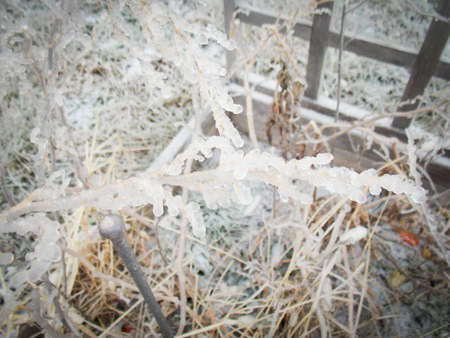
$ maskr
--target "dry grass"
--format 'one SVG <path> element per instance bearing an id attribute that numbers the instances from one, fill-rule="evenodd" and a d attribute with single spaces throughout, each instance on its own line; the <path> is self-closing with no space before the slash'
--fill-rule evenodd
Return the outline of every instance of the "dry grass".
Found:
<path id="1" fill-rule="evenodd" d="M 186 316 L 183 337 L 196 336 L 220 337 L 313 336 L 325 335 L 338 336 L 384 335 L 392 329 L 396 318 L 395 304 L 407 302 L 412 295 L 399 289 L 406 280 L 413 283 L 417 302 L 424 298 L 448 296 L 447 279 L 436 275 L 438 268 L 448 269 L 439 252 L 439 248 L 422 212 L 405 197 L 385 195 L 363 206 L 331 194 L 322 196 L 316 191 L 314 203 L 308 206 L 284 203 L 277 199 L 265 204 L 269 216 L 258 222 L 242 216 L 248 224 L 232 230 L 209 223 L 207 241 L 202 241 L 186 233 L 182 268 L 185 276 Z M 61 334 L 71 332 L 89 336 L 142 336 L 157 335 L 158 329 L 127 271 L 115 253 L 109 241 L 101 240 L 97 233 L 98 211 L 94 208 L 81 207 L 63 215 L 64 242 L 59 243 L 63 253 L 62 260 L 49 269 L 49 284 L 30 285 L 42 295 L 35 301 L 26 297 L 9 320 L 8 329 L 17 327 L 28 321 L 27 310 L 32 314 L 37 303 L 45 315 L 38 321 L 31 315 L 47 333 L 52 329 Z M 128 225 L 127 236 L 165 314 L 174 323 L 180 322 L 180 295 L 177 260 L 180 230 L 183 219 L 171 218 L 154 219 L 151 204 L 137 209 L 125 208 L 121 213 Z M 419 238 L 422 257 L 405 266 L 393 249 L 406 246 L 396 234 L 406 231 Z M 354 244 L 343 243 L 338 239 L 348 230 L 361 225 L 370 230 L 367 238 Z M 400 172 L 407 167 L 404 159 L 395 159 L 380 168 L 380 172 Z M 387 266 L 381 277 L 371 274 L 372 267 L 380 262 Z M 442 224 L 448 223 L 448 207 L 442 206 L 434 213 L 443 217 Z M 390 313 L 380 302 L 380 288 L 393 309 Z M 389 271 L 398 271 L 404 278 L 397 285 Z M 419 262 L 433 266 L 434 274 L 420 269 Z M 57 306 L 67 314 L 62 321 Z M 198 260 L 199 255 L 208 261 L 202 266 Z M 441 236 L 448 236 L 448 229 L 441 229 Z M 107 172 L 117 171 L 112 163 Z M 386 238 L 385 232 L 395 236 Z"/>
<path id="2" fill-rule="evenodd" d="M 187 313 L 184 337 L 195 336 L 234 336 L 247 337 L 284 336 L 291 337 L 307 335 L 314 336 L 327 331 L 332 336 L 354 336 L 370 332 L 383 336 L 383 326 L 389 318 L 383 315 L 371 286 L 375 281 L 369 272 L 371 261 L 383 250 L 379 235 L 373 235 L 381 221 L 392 224 L 394 228 L 417 221 L 417 215 L 409 215 L 405 221 L 398 223 L 399 205 L 405 205 L 405 201 L 388 197 L 378 202 L 383 208 L 375 215 L 369 211 L 376 203 L 368 207 L 349 203 L 336 197 L 320 197 L 313 205 L 302 208 L 290 205 L 293 215 L 275 215 L 253 231 L 243 228 L 240 239 L 211 239 L 220 234 L 212 234 L 208 243 L 187 235 L 187 248 L 194 242 L 214 268 L 208 273 L 199 271 L 194 256 L 187 251 L 183 263 L 186 279 Z M 66 278 L 62 277 L 61 263 L 54 267 L 51 280 L 60 292 L 59 301 L 78 314 L 79 323 L 71 325 L 88 336 L 122 336 L 127 329 L 132 336 L 147 336 L 158 332 L 157 325 L 148 313 L 141 297 L 120 260 L 114 252 L 110 242 L 91 235 L 84 241 L 67 239 L 64 246 Z M 178 225 L 163 221 L 157 228 L 148 207 L 139 210 L 123 212 L 129 226 L 127 236 L 167 317 L 177 324 L 179 317 L 179 287 L 176 280 L 175 249 L 169 240 L 179 235 Z M 339 243 L 338 235 L 342 230 L 360 224 L 367 226 L 371 234 L 366 241 L 350 246 Z M 95 230 L 95 210 L 80 210 L 80 228 L 88 233 Z M 53 313 L 52 304 L 47 304 L 47 313 Z M 428 292 L 439 292 L 434 288 L 428 288 Z M 161 254 L 168 256 L 166 265 Z M 276 211 L 282 207 L 277 201 Z M 157 242 L 161 241 L 162 253 Z M 414 231 L 413 223 L 408 230 Z"/>

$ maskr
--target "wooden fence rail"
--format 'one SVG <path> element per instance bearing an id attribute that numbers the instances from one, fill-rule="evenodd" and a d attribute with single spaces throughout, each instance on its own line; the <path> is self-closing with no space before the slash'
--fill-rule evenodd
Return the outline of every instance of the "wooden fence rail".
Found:
<path id="1" fill-rule="evenodd" d="M 320 87 L 320 83 L 324 60 L 325 60 L 326 50 L 329 43 L 329 29 L 332 16 L 325 12 L 320 15 L 314 15 L 311 32 L 310 41 L 314 41 L 314 43 L 310 44 L 306 75 L 306 79 L 308 86 L 305 95 L 310 98 L 317 99 Z M 318 5 L 318 9 L 326 9 L 332 12 L 333 6 L 333 2 L 326 2 L 326 3 Z"/>
<path id="2" fill-rule="evenodd" d="M 344 36 L 345 45 L 343 50 L 368 58 L 406 68 L 410 68 L 413 64 L 416 58 L 416 53 L 398 47 L 388 46 L 384 43 L 373 41 L 367 38 L 357 38 L 348 36 Z M 251 10 L 245 8 L 241 8 L 236 17 L 243 23 L 259 26 L 266 24 L 275 24 L 277 21 L 281 25 L 287 20 L 283 18 L 278 18 L 261 11 Z M 293 28 L 295 37 L 310 41 L 312 28 L 310 23 L 300 21 L 295 24 Z M 439 61 L 434 76 L 450 81 L 450 63 L 446 61 Z M 334 48 L 339 48 L 339 44 L 340 38 L 339 33 L 330 30 L 328 40 L 328 46 Z"/>
<path id="3" fill-rule="evenodd" d="M 362 38 L 343 36 L 343 50 L 362 56 L 386 63 L 408 68 L 412 68 L 410 78 L 402 96 L 402 101 L 410 100 L 423 93 L 433 75 L 437 76 L 446 80 L 450 80 L 450 63 L 441 61 L 440 58 L 447 42 L 450 30 L 450 24 L 448 22 L 432 20 L 424 42 L 418 55 L 413 53 Z M 310 44 L 306 78 L 308 86 L 305 95 L 314 100 L 318 97 L 324 57 L 327 47 L 340 48 L 341 44 L 341 35 L 329 30 L 331 17 L 326 13 L 314 15 L 312 24 L 298 22 L 294 26 L 294 36 L 309 40 Z M 259 11 L 246 9 L 237 11 L 237 18 L 242 22 L 259 26 L 276 23 L 283 24 L 285 19 L 272 16 Z M 450 0 L 439 0 L 436 9 L 443 18 L 450 18 Z M 403 129 L 409 126 L 411 121 L 407 118 L 396 118 L 393 122 L 393 127 Z M 417 107 L 418 101 L 401 107 L 403 112 L 413 110 Z M 319 8 L 333 9 L 333 0 L 319 5 Z M 234 1 L 226 1 L 229 11 Z"/>
<path id="4" fill-rule="evenodd" d="M 423 93 L 438 65 L 440 57 L 446 45 L 450 31 L 450 24 L 447 22 L 432 20 L 421 48 L 412 68 L 410 77 L 402 96 L 402 101 L 412 100 Z M 438 4 L 437 11 L 442 17 L 450 18 L 450 0 L 441 0 Z M 410 121 L 405 118 L 396 118 L 393 122 L 393 127 L 402 129 L 409 126 Z M 418 104 L 418 100 L 400 108 L 401 111 L 411 111 L 417 108 Z"/>
<path id="5" fill-rule="evenodd" d="M 426 37 L 419 54 L 382 43 L 359 37 L 343 36 L 344 41 L 343 50 L 362 56 L 386 63 L 411 69 L 411 75 L 402 97 L 404 101 L 422 94 L 432 75 L 450 81 L 450 62 L 440 61 L 440 57 L 447 42 L 450 30 L 449 20 L 446 21 L 440 20 L 431 22 Z M 303 99 L 302 106 L 328 116 L 334 114 L 333 110 L 316 100 L 318 96 L 325 52 L 328 47 L 340 48 L 341 42 L 341 34 L 329 30 L 331 17 L 326 13 L 314 15 L 312 24 L 305 22 L 296 22 L 293 26 L 294 36 L 310 41 L 310 45 L 306 76 L 308 88 Z M 224 0 L 225 25 L 227 33 L 229 33 L 230 21 L 234 17 L 245 23 L 258 26 L 277 23 L 281 25 L 286 22 L 286 18 L 276 17 L 258 10 L 243 8 L 237 8 L 233 0 Z M 407 119 L 395 119 L 391 127 L 376 127 L 377 133 L 388 137 L 394 136 L 404 143 L 406 138 L 404 131 L 411 121 Z M 448 177 L 448 166 L 434 165 L 428 167 L 434 173 L 430 173 L 444 186 L 450 187 L 450 181 Z M 450 0 L 438 0 L 436 11 L 445 19 L 450 16 Z M 417 106 L 417 102 L 413 102 L 411 106 L 404 106 L 402 111 L 414 110 Z M 331 10 L 333 6 L 333 1 L 322 3 L 322 6 Z M 256 90 L 268 94 L 267 89 L 257 85 Z M 227 57 L 227 67 L 234 57 L 230 53 Z M 344 120 L 349 118 L 343 110 L 341 115 Z M 234 82 L 239 84 L 241 80 L 235 77 Z M 445 156 L 448 160 L 450 154 L 447 150 Z M 266 105 L 263 109 L 269 109 Z"/>

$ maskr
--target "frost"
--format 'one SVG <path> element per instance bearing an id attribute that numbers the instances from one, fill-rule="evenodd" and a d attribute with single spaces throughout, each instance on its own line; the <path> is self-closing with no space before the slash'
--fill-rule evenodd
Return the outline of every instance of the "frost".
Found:
<path id="1" fill-rule="evenodd" d="M 221 198 L 222 197 L 217 186 L 213 187 L 210 188 L 212 189 L 204 189 L 202 192 L 203 198 L 205 202 L 207 208 L 212 209 L 217 209 L 218 205 L 218 202 Z"/>
<path id="2" fill-rule="evenodd" d="M 0 266 L 3 266 L 11 264 L 14 260 L 14 256 L 12 253 L 8 252 L 0 252 Z"/>
<path id="3" fill-rule="evenodd" d="M 201 46 L 209 44 L 209 40 L 216 41 L 225 48 L 230 49 L 234 48 L 234 43 L 227 40 L 226 35 L 218 30 L 212 25 L 204 26 L 197 22 L 193 22 L 171 11 L 161 3 L 152 3 L 148 12 L 144 11 L 147 16 L 143 16 L 143 20 L 147 39 L 164 58 L 172 62 L 179 69 L 185 80 L 197 86 L 199 90 L 202 106 L 209 107 L 213 112 L 219 134 L 231 139 L 235 146 L 239 147 L 243 144 L 239 134 L 227 117 L 224 111 L 229 111 L 236 114 L 242 112 L 242 106 L 234 104 L 228 92 L 225 82 L 226 71 L 220 61 L 210 56 Z"/>
<path id="4" fill-rule="evenodd" d="M 4 222 L 0 218 L 0 232 L 15 232 L 22 235 L 25 235 L 30 232 L 38 236 L 33 251 L 26 254 L 26 268 L 20 270 L 16 272 L 12 272 L 9 281 L 10 285 L 14 285 L 18 293 L 29 283 L 33 283 L 39 280 L 44 273 L 49 269 L 52 264 L 61 259 L 61 253 L 59 248 L 56 243 L 60 236 L 58 223 L 49 219 L 43 214 L 35 214 L 20 218 L 10 222 Z"/>
<path id="5" fill-rule="evenodd" d="M 30 141 L 33 143 L 38 145 L 40 143 L 40 139 L 39 135 L 40 133 L 40 129 L 37 127 L 35 127 L 30 133 Z"/>
<path id="6" fill-rule="evenodd" d="M 194 159 L 202 162 L 206 158 L 211 157 L 212 153 L 212 149 L 216 148 L 222 150 L 223 154 L 230 154 L 233 152 L 233 148 L 229 141 L 225 138 L 220 136 L 213 136 L 205 140 L 199 138 L 192 142 L 184 152 L 180 154 L 168 165 L 163 167 L 161 170 L 169 175 L 174 176 L 181 174 L 184 168 L 185 164 L 188 159 Z"/>
<path id="7" fill-rule="evenodd" d="M 253 199 L 250 188 L 242 182 L 238 181 L 237 181 L 233 183 L 233 189 L 235 196 L 237 202 L 244 205 L 250 205 L 253 200 Z"/>
<path id="8" fill-rule="evenodd" d="M 202 190 L 207 206 L 215 209 L 225 197 L 228 190 L 224 187 L 234 180 L 244 181 L 251 179 L 256 179 L 277 187 L 280 197 L 284 201 L 292 199 L 303 204 L 308 204 L 312 203 L 311 187 L 315 186 L 326 189 L 331 193 L 339 194 L 359 203 L 363 203 L 367 200 L 366 191 L 367 187 L 371 195 L 379 195 L 383 188 L 398 194 L 407 194 L 415 203 L 423 203 L 426 199 L 426 191 L 412 182 L 399 175 L 388 175 L 378 176 L 376 169 L 371 169 L 358 173 L 351 169 L 343 167 L 330 167 L 333 156 L 327 153 L 319 154 L 315 156 L 306 157 L 300 160 L 294 159 L 286 162 L 279 156 L 257 150 L 252 150 L 246 154 L 242 151 L 233 149 L 226 137 L 213 137 L 206 140 L 198 140 L 173 162 L 176 166 L 183 167 L 185 161 L 190 157 L 198 158 L 199 152 L 209 155 L 214 148 L 221 150 L 219 171 L 215 171 L 216 179 L 216 190 L 219 186 L 220 193 L 215 193 L 206 189 Z M 238 198 L 234 198 L 241 204 L 251 203 L 248 194 L 242 194 L 242 188 L 246 183 L 239 185 L 233 185 L 234 195 L 242 195 Z M 228 177 L 230 171 L 233 177 Z M 239 188 L 240 193 L 235 193 Z"/>
<path id="9" fill-rule="evenodd" d="M 227 111 L 231 112 L 235 114 L 239 114 L 242 113 L 243 109 L 244 108 L 240 105 L 236 104 L 235 105 L 230 95 L 226 94 L 226 91 L 225 93 L 216 91 L 214 89 L 210 89 L 211 92 L 213 96 L 217 101 L 219 103 L 220 107 Z"/>
<path id="10" fill-rule="evenodd" d="M 172 196 L 171 195 L 167 190 L 166 194 L 166 204 L 168 208 L 168 212 L 171 217 L 174 217 L 178 215 L 182 206 L 182 197 L 180 196 Z M 170 196 L 172 197 L 167 198 L 167 196 Z"/>
<path id="11" fill-rule="evenodd" d="M 298 170 L 309 169 L 313 166 L 313 165 L 318 167 L 330 164 L 333 159 L 333 155 L 329 153 L 321 153 L 314 157 L 310 156 L 307 156 L 299 160 L 294 160 L 296 159 L 291 160 L 287 163 L 288 169 L 290 172 L 294 172 Z"/>
<path id="12" fill-rule="evenodd" d="M 214 118 L 216 122 L 216 127 L 218 130 L 220 135 L 224 136 L 231 140 L 234 145 L 239 148 L 243 146 L 244 143 L 242 138 L 237 129 L 233 125 L 230 120 L 223 111 L 215 110 L 214 113 Z"/>
<path id="13" fill-rule="evenodd" d="M 216 209 L 220 206 L 224 207 L 230 205 L 230 187 L 223 185 L 215 185 L 211 187 L 203 190 L 202 189 L 202 194 L 207 208 L 212 209 Z"/>
<path id="14" fill-rule="evenodd" d="M 261 201 L 262 198 L 261 195 L 257 195 L 253 200 L 251 204 L 247 206 L 247 207 L 244 212 L 244 215 L 247 216 L 252 215 L 255 210 L 257 206 L 258 206 Z"/>
<path id="15" fill-rule="evenodd" d="M 313 199 L 311 194 L 302 192 L 297 185 L 293 184 L 292 180 L 282 180 L 280 179 L 277 184 L 279 193 L 280 195 L 280 199 L 284 202 L 288 202 L 290 198 L 299 203 L 307 205 L 312 203 Z"/>
<path id="16" fill-rule="evenodd" d="M 333 159 L 333 155 L 330 153 L 319 153 L 316 157 L 316 165 L 325 165 L 330 164 Z"/>
<path id="17" fill-rule="evenodd" d="M 226 69 L 212 60 L 204 56 L 200 55 L 195 55 L 198 56 L 197 59 L 198 66 L 202 69 L 203 69 L 204 73 L 210 75 L 220 76 L 222 77 L 226 75 Z M 215 88 L 209 88 L 212 97 L 218 97 L 216 98 L 226 97 L 230 99 L 232 105 L 232 101 L 231 99 L 232 98 L 227 95 L 223 95 L 216 93 L 214 93 Z"/>
<path id="18" fill-rule="evenodd" d="M 249 315 L 240 315 L 237 320 L 232 322 L 232 323 L 230 324 L 235 325 L 237 321 L 237 323 L 240 327 L 244 327 L 251 328 L 257 320 L 255 316 Z"/>
<path id="19" fill-rule="evenodd" d="M 245 162 L 243 161 L 239 161 L 241 162 L 237 162 L 233 171 L 233 175 L 235 179 L 240 180 L 244 180 L 247 175 L 249 169 Z"/>
<path id="20" fill-rule="evenodd" d="M 280 243 L 276 242 L 272 247 L 271 254 L 271 265 L 274 266 L 278 265 L 281 261 L 283 252 L 284 250 L 284 246 Z"/>
<path id="21" fill-rule="evenodd" d="M 368 232 L 366 228 L 361 226 L 357 226 L 357 227 L 351 229 L 346 232 L 340 237 L 340 241 L 345 244 L 354 244 L 360 240 L 366 237 Z"/>
<path id="22" fill-rule="evenodd" d="M 210 258 L 205 255 L 205 251 L 199 246 L 197 245 L 193 245 L 192 252 L 193 258 L 194 256 L 194 261 L 195 267 L 205 273 L 206 272 L 210 272 L 214 269 L 210 263 L 209 259 Z"/>
<path id="23" fill-rule="evenodd" d="M 414 144 L 415 138 L 420 138 L 420 134 L 418 128 L 410 127 L 406 129 L 406 134 L 408 138 L 407 150 L 408 152 L 408 161 L 411 175 L 415 180 L 417 184 L 419 181 L 416 163 L 417 161 L 417 156 L 416 152 L 417 150 Z M 414 134 L 419 134 L 417 135 Z"/>
<path id="24" fill-rule="evenodd" d="M 322 285 L 322 294 L 321 301 L 320 301 L 323 308 L 328 311 L 331 311 L 332 307 L 332 283 L 329 277 L 325 277 L 325 278 Z"/>
<path id="25" fill-rule="evenodd" d="M 54 184 L 52 186 L 57 185 L 59 189 L 63 190 L 67 188 L 69 186 L 70 182 L 70 178 L 66 173 L 64 169 L 61 169 L 56 171 L 51 174 L 48 180 L 50 182 Z"/>
<path id="26" fill-rule="evenodd" d="M 410 175 L 414 180 L 416 184 L 421 185 L 420 176 L 417 169 L 417 163 L 418 159 L 423 160 L 434 156 L 442 149 L 446 148 L 445 140 L 443 137 L 439 137 L 431 133 L 424 130 L 420 127 L 415 125 L 412 125 L 405 130 L 408 139 L 407 148 L 408 160 Z"/>
<path id="27" fill-rule="evenodd" d="M 225 48 L 229 50 L 232 50 L 236 48 L 236 45 L 234 41 L 228 39 L 225 33 L 222 32 L 218 30 L 215 26 L 209 25 L 207 27 L 207 32 L 209 37 L 216 40 L 217 42 Z"/>
<path id="28" fill-rule="evenodd" d="M 0 322 L 6 322 L 7 319 L 9 315 L 14 309 L 18 303 L 18 300 L 17 302 L 19 292 L 16 291 L 15 293 L 11 292 L 8 288 L 1 288 L 0 291 L 0 296 L 1 296 L 3 300 L 3 304 L 1 308 L 0 309 Z"/>
<path id="29" fill-rule="evenodd" d="M 162 186 L 163 185 L 157 184 L 155 181 L 152 193 L 153 211 L 154 215 L 157 217 L 161 217 L 163 213 L 164 209 L 163 210 L 164 203 L 163 205 L 164 195 L 164 190 Z"/>
<path id="30" fill-rule="evenodd" d="M 186 215 L 192 227 L 192 231 L 194 235 L 195 236 L 201 239 L 204 239 L 206 235 L 206 229 L 202 213 L 200 207 L 197 203 L 193 202 L 190 202 L 186 207 Z"/>
<path id="31" fill-rule="evenodd" d="M 78 311 L 74 309 L 76 308 L 70 307 L 68 311 L 68 316 L 73 323 L 78 325 L 82 324 L 85 320 L 83 316 L 77 312 Z"/>
<path id="32" fill-rule="evenodd" d="M 412 182 L 403 178 L 399 175 L 384 175 L 379 177 L 375 175 L 365 175 L 371 192 L 373 192 L 377 195 L 381 189 L 381 187 L 385 189 L 393 192 L 397 194 L 405 194 L 409 196 L 414 202 L 419 203 L 424 203 L 426 199 L 426 190 L 421 187 L 416 185 Z"/>

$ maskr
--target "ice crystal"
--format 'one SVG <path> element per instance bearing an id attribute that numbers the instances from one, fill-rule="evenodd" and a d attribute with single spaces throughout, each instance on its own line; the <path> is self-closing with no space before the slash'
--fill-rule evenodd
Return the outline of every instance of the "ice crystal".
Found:
<path id="1" fill-rule="evenodd" d="M 345 244 L 353 244 L 366 237 L 367 235 L 367 228 L 361 226 L 357 226 L 357 227 L 351 229 L 346 232 L 340 237 L 340 241 Z"/>
<path id="2" fill-rule="evenodd" d="M 186 207 L 186 215 L 192 227 L 192 231 L 195 236 L 199 238 L 204 239 L 206 235 L 206 229 L 202 214 L 200 208 L 198 204 L 194 202 L 190 202 Z"/>

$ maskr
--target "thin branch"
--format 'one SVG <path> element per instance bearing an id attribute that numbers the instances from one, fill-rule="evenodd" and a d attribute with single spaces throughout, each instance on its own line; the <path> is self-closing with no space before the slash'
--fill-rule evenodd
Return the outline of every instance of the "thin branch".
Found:
<path id="1" fill-rule="evenodd" d="M 251 90 L 249 86 L 248 76 L 249 70 L 249 63 L 248 61 L 245 65 L 244 87 L 246 92 L 246 111 L 248 127 L 250 139 L 254 148 L 259 149 L 254 123 L 253 109 L 252 98 Z"/>
<path id="2" fill-rule="evenodd" d="M 343 4 L 341 19 L 340 32 L 340 41 L 338 59 L 338 71 L 337 69 L 338 75 L 337 83 L 336 100 L 336 105 L 335 120 L 339 122 L 340 95 L 341 97 L 341 87 L 342 57 L 344 46 L 344 37 L 345 39 L 344 32 L 344 26 L 346 13 L 346 9 L 345 0 Z"/>
<path id="3" fill-rule="evenodd" d="M 364 0 L 362 1 L 358 4 L 351 8 L 346 11 L 346 14 L 348 14 L 354 11 L 370 0 Z"/>
<path id="4" fill-rule="evenodd" d="M 391 113 L 386 113 L 380 114 L 372 118 L 366 120 L 360 121 L 355 122 L 351 124 L 346 124 L 340 123 L 325 125 L 320 128 L 321 133 L 322 132 L 327 129 L 336 128 L 341 128 L 347 125 L 347 127 L 336 133 L 325 138 L 314 140 L 310 140 L 298 142 L 297 144 L 317 144 L 327 142 L 332 140 L 342 135 L 347 133 L 353 129 L 363 127 L 371 124 L 376 121 L 384 118 L 401 117 L 410 117 L 414 115 L 426 112 L 433 111 L 436 109 L 436 106 L 428 106 L 414 111 L 401 113 L 403 112 Z"/>
<path id="5" fill-rule="evenodd" d="M 409 5 L 411 7 L 420 15 L 429 17 L 435 20 L 442 21 L 448 23 L 450 23 L 450 18 L 446 18 L 445 16 L 441 15 L 436 11 L 435 10 L 435 14 L 423 11 L 423 10 L 417 7 L 414 3 L 409 0 L 407 0 L 407 2 Z"/>

